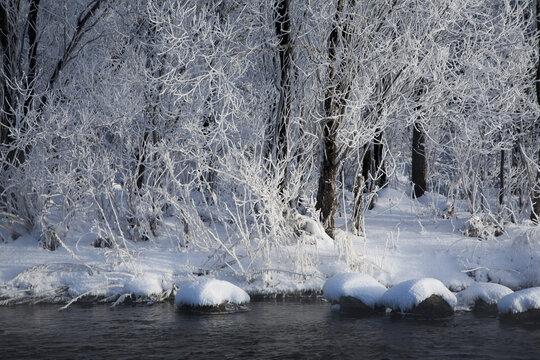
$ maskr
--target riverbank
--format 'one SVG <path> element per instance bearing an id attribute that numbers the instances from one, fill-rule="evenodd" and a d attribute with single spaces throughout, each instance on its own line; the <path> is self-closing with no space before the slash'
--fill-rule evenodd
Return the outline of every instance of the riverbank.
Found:
<path id="1" fill-rule="evenodd" d="M 455 203 L 453 213 L 449 214 L 449 203 L 440 195 L 428 194 L 417 200 L 411 200 L 406 191 L 386 188 L 380 192 L 375 207 L 366 213 L 365 223 L 366 237 L 353 236 L 345 219 L 349 215 L 343 212 L 337 219 L 336 241 L 329 239 L 315 222 L 308 226 L 300 244 L 294 244 L 275 253 L 271 264 L 254 264 L 249 254 L 232 254 L 231 258 L 217 259 L 213 251 L 194 251 L 187 247 L 180 247 L 170 229 L 154 241 L 137 243 L 127 242 L 123 249 L 96 248 L 91 233 L 73 229 L 61 248 L 54 251 L 45 250 L 40 247 L 35 236 L 27 234 L 13 241 L 0 244 L 0 300 L 5 304 L 42 302 L 69 303 L 74 300 L 93 299 L 113 303 L 128 299 L 143 301 L 161 301 L 171 296 L 183 284 L 202 276 L 209 276 L 229 281 L 239 286 L 255 297 L 273 297 L 288 294 L 318 294 L 327 278 L 337 273 L 351 271 L 367 273 L 388 287 L 409 279 L 424 277 L 432 277 L 440 280 L 453 292 L 461 291 L 475 281 L 495 282 L 516 289 L 540 285 L 540 229 L 527 222 L 520 224 L 505 224 L 504 232 L 499 236 L 486 239 L 464 236 L 470 217 L 463 204 Z M 351 194 L 345 194 L 344 199 L 346 204 Z"/>

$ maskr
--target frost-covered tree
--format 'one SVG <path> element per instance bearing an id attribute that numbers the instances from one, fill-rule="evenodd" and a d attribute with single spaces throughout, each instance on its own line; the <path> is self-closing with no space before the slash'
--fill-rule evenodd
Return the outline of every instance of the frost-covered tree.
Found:
<path id="1" fill-rule="evenodd" d="M 30 1 L 3 1 L 0 5 L 0 35 L 2 70 L 1 83 L 2 91 L 0 95 L 1 109 L 0 149 L 2 172 L 0 177 L 1 205 L 5 214 L 17 217 L 28 225 L 43 229 L 45 246 L 55 247 L 54 240 L 50 240 L 46 234 L 51 234 L 55 231 L 46 231 L 48 225 L 44 223 L 41 212 L 54 194 L 50 189 L 42 194 L 32 181 L 36 169 L 27 164 L 36 152 L 35 147 L 41 145 L 38 139 L 34 137 L 35 131 L 47 132 L 51 130 L 49 120 L 51 109 L 57 109 L 57 104 L 52 102 L 55 91 L 68 82 L 79 53 L 86 45 L 95 40 L 91 35 L 97 36 L 92 30 L 106 12 L 110 1 L 101 0 L 69 2 L 61 2 L 32 0 Z M 54 149 L 54 141 L 48 144 Z M 54 167 L 47 170 L 54 172 Z M 54 138 L 54 133 L 48 133 Z"/>
<path id="2" fill-rule="evenodd" d="M 443 43 L 448 49 L 448 59 L 436 85 L 423 97 L 435 105 L 429 107 L 433 118 L 439 119 L 428 132 L 429 136 L 438 138 L 433 145 L 433 155 L 439 152 L 437 163 L 431 168 L 448 189 L 454 189 L 467 200 L 471 214 L 489 217 L 499 212 L 497 203 L 491 200 L 497 199 L 501 176 L 499 163 L 501 151 L 510 151 L 518 139 L 522 144 L 520 152 L 529 153 L 528 144 L 532 139 L 531 126 L 535 121 L 536 106 L 532 97 L 530 74 L 533 47 L 529 36 L 530 20 L 526 15 L 529 9 L 528 4 L 504 1 L 496 4 L 484 2 L 458 2 L 452 7 L 453 19 L 444 33 Z M 519 187 L 530 186 L 530 178 L 525 180 Z M 433 96 L 440 100 L 429 99 Z"/>

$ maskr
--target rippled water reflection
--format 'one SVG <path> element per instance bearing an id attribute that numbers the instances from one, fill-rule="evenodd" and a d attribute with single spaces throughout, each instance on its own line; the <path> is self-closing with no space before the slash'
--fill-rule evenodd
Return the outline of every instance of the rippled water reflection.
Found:
<path id="1" fill-rule="evenodd" d="M 494 317 L 476 317 L 470 313 L 459 313 L 451 320 L 443 322 L 414 321 L 393 319 L 388 316 L 365 317 L 361 318 L 341 315 L 331 312 L 328 304 L 321 301 L 288 301 L 284 302 L 256 302 L 251 304 L 252 311 L 228 315 L 205 315 L 189 314 L 177 311 L 172 304 L 159 304 L 151 306 L 121 307 L 111 309 L 106 306 L 72 306 L 68 310 L 59 312 L 56 305 L 6 307 L 0 308 L 0 358 L 96 359 L 100 358 L 129 359 L 147 358 L 196 359 L 398 359 L 442 358 L 461 359 L 540 359 L 540 327 L 502 323 Z"/>

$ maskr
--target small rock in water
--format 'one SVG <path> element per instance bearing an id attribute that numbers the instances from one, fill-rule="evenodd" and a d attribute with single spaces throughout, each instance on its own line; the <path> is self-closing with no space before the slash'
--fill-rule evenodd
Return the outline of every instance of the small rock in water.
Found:
<path id="1" fill-rule="evenodd" d="M 189 284 L 182 287 L 176 295 L 175 300 L 176 306 L 181 309 L 205 313 L 229 313 L 249 310 L 245 304 L 249 303 L 250 299 L 249 295 L 243 290 L 237 286 L 229 282 L 215 279 L 203 279 Z"/>
<path id="2" fill-rule="evenodd" d="M 204 314 L 223 314 L 240 312 L 244 312 L 249 310 L 248 306 L 244 304 L 238 304 L 227 302 L 221 303 L 223 304 L 212 306 L 194 306 L 182 304 L 177 307 L 182 310 Z"/>
<path id="3" fill-rule="evenodd" d="M 513 320 L 540 323 L 540 287 L 534 287 L 514 292 L 505 296 L 499 300 L 498 305 L 499 317 L 503 320 Z"/>
<path id="4" fill-rule="evenodd" d="M 453 315 L 455 306 L 457 302 L 455 295 L 451 292 L 438 280 L 430 278 L 424 278 L 420 279 L 406 281 L 396 285 L 390 289 L 383 295 L 381 300 L 382 304 L 392 309 L 393 313 L 399 315 L 425 319 L 440 319 L 449 317 Z"/>
<path id="5" fill-rule="evenodd" d="M 373 313 L 383 312 L 387 309 L 383 306 L 378 305 L 370 306 L 366 305 L 363 301 L 354 297 L 350 296 L 344 296 L 339 299 L 338 305 L 339 303 L 339 311 L 346 313 L 368 314 Z"/>
<path id="6" fill-rule="evenodd" d="M 347 313 L 366 314 L 377 312 L 385 311 L 385 307 L 380 305 L 380 297 L 386 292 L 386 287 L 370 276 L 365 274 L 355 273 L 342 273 L 334 276 L 327 280 L 323 287 L 323 291 L 324 297 L 334 305 L 339 305 L 331 307 L 335 310 Z"/>
<path id="7" fill-rule="evenodd" d="M 514 293 L 511 289 L 502 285 L 494 283 L 489 283 L 479 282 L 473 284 L 466 289 L 456 294 L 459 305 L 477 312 L 486 314 L 491 313 L 497 313 L 497 304 L 500 299 L 509 294 Z"/>
<path id="8" fill-rule="evenodd" d="M 476 300 L 473 307 L 472 306 L 472 311 L 474 312 L 486 314 L 496 314 L 498 310 L 497 309 L 497 303 L 491 304 L 481 299 L 477 299 L 479 300 Z"/>
<path id="9" fill-rule="evenodd" d="M 454 315 L 454 308 L 449 305 L 440 295 L 432 295 L 426 299 L 416 306 L 413 307 L 407 315 L 411 315 L 415 317 L 430 319 L 435 319 L 446 318 Z"/>

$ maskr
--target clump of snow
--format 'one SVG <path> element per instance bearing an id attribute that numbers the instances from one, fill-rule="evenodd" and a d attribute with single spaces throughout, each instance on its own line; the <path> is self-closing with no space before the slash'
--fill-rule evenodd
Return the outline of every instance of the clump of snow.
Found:
<path id="1" fill-rule="evenodd" d="M 481 300 L 488 304 L 496 304 L 500 299 L 509 294 L 514 293 L 511 289 L 505 286 L 499 284 L 493 283 L 478 282 L 473 284 L 466 289 L 456 294 L 457 299 L 459 304 L 468 307 L 472 306 L 479 300 Z"/>
<path id="2" fill-rule="evenodd" d="M 323 293 L 325 298 L 333 302 L 338 302 L 341 297 L 349 296 L 360 300 L 367 306 L 373 308 L 379 304 L 381 297 L 386 291 L 386 287 L 370 276 L 365 274 L 355 273 L 342 273 L 334 276 L 327 280 L 323 287 Z"/>
<path id="3" fill-rule="evenodd" d="M 452 307 L 456 307 L 457 301 L 456 296 L 446 288 L 442 282 L 436 279 L 430 278 L 420 278 L 406 281 L 398 284 L 391 288 L 383 294 L 381 301 L 383 305 L 393 309 L 408 312 L 423 301 L 433 295 L 439 295 Z"/>
<path id="4" fill-rule="evenodd" d="M 514 292 L 507 295 L 500 299 L 498 303 L 498 309 L 499 313 L 504 314 L 510 313 L 515 314 L 524 312 L 536 309 L 540 309 L 540 287 L 534 287 Z"/>
<path id="5" fill-rule="evenodd" d="M 307 235 L 311 237 L 316 241 L 317 249 L 324 251 L 333 251 L 334 247 L 334 240 L 327 235 L 321 223 L 311 218 L 304 215 L 297 214 L 297 220 L 299 228 Z"/>
<path id="6" fill-rule="evenodd" d="M 250 299 L 249 295 L 243 290 L 237 286 L 229 282 L 221 280 L 207 278 L 182 286 L 176 295 L 175 300 L 175 304 L 178 306 L 182 305 L 195 306 L 218 306 L 224 303 L 241 304 L 248 303 Z"/>
<path id="7" fill-rule="evenodd" d="M 146 296 L 148 297 L 152 295 L 161 294 L 164 290 L 161 277 L 159 275 L 151 273 L 143 273 L 135 276 L 124 284 L 124 291 L 128 293 L 139 295 Z"/>

